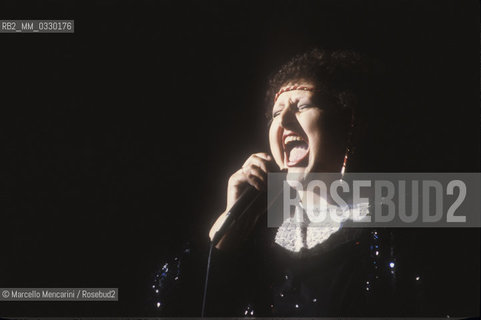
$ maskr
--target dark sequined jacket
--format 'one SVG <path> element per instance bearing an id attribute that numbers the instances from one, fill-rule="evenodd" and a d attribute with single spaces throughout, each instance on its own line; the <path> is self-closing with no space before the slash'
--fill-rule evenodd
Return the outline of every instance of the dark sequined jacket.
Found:
<path id="1" fill-rule="evenodd" d="M 321 244 L 310 250 L 292 253 L 274 243 L 272 230 L 258 232 L 244 248 L 234 253 L 224 253 L 214 249 L 212 258 L 206 304 L 206 316 L 246 317 L 259 316 L 286 317 L 331 316 L 394 317 L 462 317 L 479 316 L 479 229 L 363 229 L 343 228 Z M 152 286 L 152 306 L 160 316 L 200 316 L 208 248 L 189 245 L 178 251 L 178 255 L 166 260 L 155 274 Z"/>

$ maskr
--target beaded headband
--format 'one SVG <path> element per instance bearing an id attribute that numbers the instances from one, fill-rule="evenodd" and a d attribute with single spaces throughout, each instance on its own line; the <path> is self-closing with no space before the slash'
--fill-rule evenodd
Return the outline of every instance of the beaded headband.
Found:
<path id="1" fill-rule="evenodd" d="M 274 98 L 274 103 L 276 102 L 278 98 L 282 93 L 295 90 L 314 91 L 316 90 L 312 87 L 309 87 L 305 86 L 293 85 L 295 86 L 291 86 L 280 89 L 276 94 Z"/>

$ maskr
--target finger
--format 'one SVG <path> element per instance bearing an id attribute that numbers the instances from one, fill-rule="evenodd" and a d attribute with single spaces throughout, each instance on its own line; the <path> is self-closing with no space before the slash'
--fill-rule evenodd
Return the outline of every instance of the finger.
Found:
<path id="1" fill-rule="evenodd" d="M 243 168 L 243 173 L 247 176 L 252 175 L 256 176 L 263 181 L 265 181 L 267 176 L 267 173 L 260 168 L 255 165 L 251 165 Z"/>
<path id="2" fill-rule="evenodd" d="M 269 160 L 267 160 L 264 158 L 257 155 L 259 154 L 252 154 L 247 160 L 244 164 L 243 167 L 247 166 L 251 164 L 254 164 L 262 169 L 266 172 L 273 171 L 275 171 L 275 164 L 271 157 L 269 155 L 265 154 L 263 155 L 267 155 Z"/>
<path id="3" fill-rule="evenodd" d="M 262 152 L 258 152 L 260 153 L 256 153 L 253 155 L 261 158 L 267 161 L 271 161 L 272 159 L 272 158 L 268 153 Z"/>
<path id="4" fill-rule="evenodd" d="M 247 169 L 248 168 L 244 167 L 236 171 L 229 179 L 229 185 L 238 185 L 243 183 L 247 181 L 247 177 L 246 172 L 247 174 Z"/>
<path id="5" fill-rule="evenodd" d="M 247 182 L 256 189 L 260 191 L 264 190 L 264 183 L 260 180 L 258 176 L 252 175 L 248 175 L 247 178 Z"/>
<path id="6" fill-rule="evenodd" d="M 262 183 L 264 186 L 266 179 L 266 173 L 263 171 L 258 167 L 254 165 L 250 165 L 252 166 L 246 168 L 245 173 L 248 180 L 251 179 L 256 178 L 256 181 L 258 181 Z"/>
<path id="7" fill-rule="evenodd" d="M 267 161 L 254 155 L 252 157 L 247 160 L 245 165 L 242 167 L 246 168 L 245 167 L 255 166 L 267 173 L 268 171 L 268 166 L 269 166 Z"/>

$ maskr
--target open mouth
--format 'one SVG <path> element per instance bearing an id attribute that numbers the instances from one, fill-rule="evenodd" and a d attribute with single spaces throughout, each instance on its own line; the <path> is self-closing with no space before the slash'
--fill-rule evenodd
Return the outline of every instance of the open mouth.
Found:
<path id="1" fill-rule="evenodd" d="M 294 167 L 304 165 L 306 165 L 305 161 L 309 153 L 309 145 L 307 141 L 302 137 L 296 134 L 293 133 L 283 136 L 283 143 L 285 155 L 285 159 L 287 159 L 287 167 Z"/>

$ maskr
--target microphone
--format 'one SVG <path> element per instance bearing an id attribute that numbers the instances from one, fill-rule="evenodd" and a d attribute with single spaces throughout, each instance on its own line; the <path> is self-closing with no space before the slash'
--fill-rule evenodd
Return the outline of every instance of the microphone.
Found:
<path id="1" fill-rule="evenodd" d="M 206 300 L 209 276 L 211 256 L 213 247 L 215 247 L 226 233 L 227 230 L 235 224 L 238 219 L 242 217 L 245 213 L 249 211 L 254 204 L 260 197 L 266 193 L 265 191 L 259 191 L 252 186 L 253 185 L 248 185 L 239 198 L 232 207 L 226 214 L 224 220 L 219 228 L 211 239 L 209 253 L 207 262 L 207 266 L 202 306 L 201 317 L 203 317 L 205 313 Z"/>
<path id="2" fill-rule="evenodd" d="M 210 243 L 214 246 L 217 245 L 226 232 L 231 226 L 235 224 L 238 219 L 243 216 L 243 214 L 249 210 L 253 204 L 264 192 L 259 191 L 251 185 L 248 185 L 244 191 L 239 198 L 228 212 L 226 213 L 225 218 L 221 226 L 214 235 Z"/>
<path id="3" fill-rule="evenodd" d="M 213 247 L 216 246 L 225 234 L 228 229 L 246 212 L 250 209 L 253 204 L 264 192 L 260 192 L 252 186 L 248 185 L 239 198 L 228 212 L 226 213 L 225 218 L 220 227 L 216 232 L 211 240 L 209 252 L 207 262 L 206 274 L 204 288 L 202 307 L 201 312 L 201 316 L 203 319 L 205 312 L 206 302 L 208 283 L 209 280 L 210 264 Z"/>

